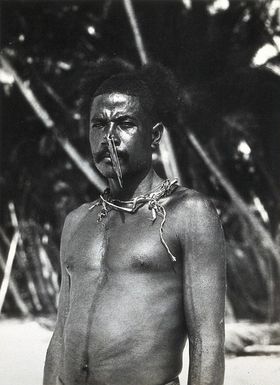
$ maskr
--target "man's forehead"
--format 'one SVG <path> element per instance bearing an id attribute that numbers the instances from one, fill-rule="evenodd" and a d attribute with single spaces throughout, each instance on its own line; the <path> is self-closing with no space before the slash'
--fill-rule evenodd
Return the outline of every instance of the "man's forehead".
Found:
<path id="1" fill-rule="evenodd" d="M 114 93 L 103 94 L 95 96 L 92 102 L 91 109 L 91 113 L 99 112 L 105 109 L 108 110 L 119 110 L 132 111 L 139 110 L 140 106 L 140 101 L 138 96 L 130 95 L 122 93 L 116 92 L 112 92 Z"/>

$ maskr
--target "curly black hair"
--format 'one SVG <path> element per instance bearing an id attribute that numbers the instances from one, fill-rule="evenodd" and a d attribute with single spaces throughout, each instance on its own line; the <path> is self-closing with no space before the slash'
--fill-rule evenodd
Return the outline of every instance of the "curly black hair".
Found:
<path id="1" fill-rule="evenodd" d="M 157 63 L 153 63 L 145 65 L 138 69 L 129 63 L 120 59 L 105 60 L 103 59 L 91 65 L 86 72 L 81 83 L 80 91 L 81 95 L 80 102 L 80 110 L 82 118 L 88 123 L 90 107 L 93 99 L 96 95 L 116 91 L 139 96 L 144 108 L 146 107 L 152 115 L 155 120 L 160 121 L 169 128 L 176 125 L 178 113 L 182 102 L 182 98 L 178 84 L 170 70 Z"/>

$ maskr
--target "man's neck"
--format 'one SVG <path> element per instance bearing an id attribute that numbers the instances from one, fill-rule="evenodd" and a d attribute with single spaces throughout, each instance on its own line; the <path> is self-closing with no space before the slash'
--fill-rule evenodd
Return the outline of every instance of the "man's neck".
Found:
<path id="1" fill-rule="evenodd" d="M 152 168 L 144 174 L 132 176 L 123 179 L 123 188 L 121 188 L 117 180 L 118 179 L 109 179 L 108 181 L 110 190 L 110 194 L 113 198 L 123 200 L 128 200 L 132 199 L 137 196 L 149 193 L 159 186 L 162 180 Z"/>

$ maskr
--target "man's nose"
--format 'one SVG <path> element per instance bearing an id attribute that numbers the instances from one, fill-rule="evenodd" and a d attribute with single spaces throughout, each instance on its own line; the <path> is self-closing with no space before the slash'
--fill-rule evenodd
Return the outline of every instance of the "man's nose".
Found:
<path id="1" fill-rule="evenodd" d="M 117 124 L 113 123 L 115 122 L 110 122 L 108 126 L 108 128 L 107 135 L 112 138 L 113 138 L 117 146 L 118 145 L 120 144 L 120 141 L 117 128 Z"/>

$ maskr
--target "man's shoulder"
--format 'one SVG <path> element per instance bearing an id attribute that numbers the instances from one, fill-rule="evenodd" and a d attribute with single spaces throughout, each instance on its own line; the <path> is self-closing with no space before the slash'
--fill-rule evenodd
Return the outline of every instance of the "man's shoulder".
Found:
<path id="1" fill-rule="evenodd" d="M 220 218 L 219 217 L 218 212 L 211 199 L 200 193 L 194 190 L 183 188 L 179 188 L 177 192 L 177 202 L 175 210 L 173 210 L 172 214 L 176 228 L 177 233 L 181 239 L 191 239 L 192 237 L 202 239 L 214 240 L 218 242 L 223 232 Z"/>
<path id="2" fill-rule="evenodd" d="M 61 238 L 61 260 L 63 261 L 65 257 L 65 247 L 66 249 L 68 243 L 71 239 L 78 227 L 81 222 L 86 215 L 89 209 L 90 205 L 89 203 L 85 203 L 80 206 L 69 213 L 66 217 L 63 228 Z"/>
<path id="3" fill-rule="evenodd" d="M 64 225 L 64 229 L 67 233 L 72 232 L 73 232 L 75 228 L 77 228 L 79 224 L 85 217 L 89 211 L 90 207 L 95 203 L 98 201 L 94 201 L 96 202 L 88 202 L 81 205 L 70 212 L 66 217 Z"/>
<path id="4" fill-rule="evenodd" d="M 174 197 L 174 202 L 179 208 L 183 208 L 184 207 L 190 209 L 196 209 L 201 208 L 199 209 L 204 209 L 208 207 L 213 207 L 213 204 L 210 198 L 205 196 L 205 195 L 195 190 L 182 186 L 178 186 L 178 187 L 175 192 Z"/>
<path id="5" fill-rule="evenodd" d="M 175 192 L 174 196 L 173 201 L 174 206 L 171 208 L 175 210 L 177 216 L 185 219 L 190 218 L 193 220 L 198 219 L 205 218 L 206 220 L 209 218 L 218 217 L 217 211 L 211 199 L 198 191 L 181 186 L 179 186 Z"/>
<path id="6" fill-rule="evenodd" d="M 84 217 L 88 211 L 91 205 L 90 203 L 84 203 L 70 212 L 66 217 L 66 221 L 71 223 L 74 222 L 78 221 Z"/>

